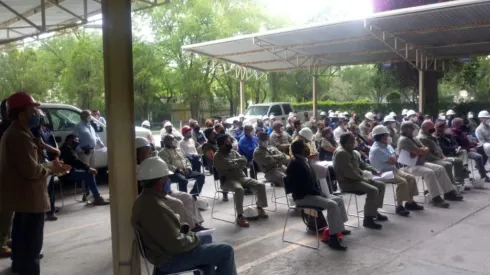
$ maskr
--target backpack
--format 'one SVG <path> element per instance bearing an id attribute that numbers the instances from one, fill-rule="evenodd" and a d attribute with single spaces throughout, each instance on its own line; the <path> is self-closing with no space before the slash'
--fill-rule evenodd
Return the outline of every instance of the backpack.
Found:
<path id="1" fill-rule="evenodd" d="M 308 231 L 316 232 L 315 223 L 315 218 L 318 229 L 318 232 L 322 232 L 324 229 L 328 227 L 328 225 L 325 216 L 324 216 L 322 211 L 310 209 L 302 209 L 301 212 L 302 219 L 306 226 Z M 308 212 L 311 211 L 316 211 L 316 218 L 314 212 L 311 216 L 311 213 Z"/>

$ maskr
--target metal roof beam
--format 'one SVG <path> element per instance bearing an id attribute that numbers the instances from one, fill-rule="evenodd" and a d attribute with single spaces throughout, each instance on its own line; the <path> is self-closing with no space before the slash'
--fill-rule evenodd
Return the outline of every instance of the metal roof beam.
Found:
<path id="1" fill-rule="evenodd" d="M 42 31 L 42 29 L 37 25 L 28 19 L 27 18 L 24 14 L 21 14 L 5 3 L 6 2 L 0 1 L 0 5 L 7 9 L 8 10 L 12 13 L 17 16 L 16 21 L 17 22 L 22 20 L 23 21 L 24 21 L 33 27 L 39 30 L 40 31 Z M 45 10 L 42 7 L 43 5 L 40 6 L 41 10 Z M 4 24 L 3 22 L 2 25 Z"/>
<path id="2" fill-rule="evenodd" d="M 28 22 L 23 18 L 27 18 L 42 11 L 42 5 L 38 5 L 40 6 L 34 7 L 34 8 L 22 13 L 23 14 L 16 14 L 16 17 L 12 18 L 1 23 L 0 22 L 0 27 L 6 27 L 11 25 L 22 20 Z M 44 10 L 48 9 L 54 6 L 54 5 L 50 3 L 46 3 L 44 7 Z M 66 0 L 58 0 L 58 4 L 65 1 Z M 5 2 L 1 1 L 0 2 L 3 6 L 5 6 Z M 5 7 L 10 10 L 11 8 L 10 6 L 9 8 Z M 36 28 L 39 29 L 39 28 L 36 24 Z"/>
<path id="3" fill-rule="evenodd" d="M 47 2 L 52 4 L 63 11 L 78 19 L 84 23 L 88 22 L 87 21 L 87 17 L 83 17 L 73 12 L 68 9 L 57 3 L 59 1 L 51 0 L 47 0 Z M 87 0 L 84 0 L 84 14 L 85 14 L 87 10 L 86 7 Z"/>

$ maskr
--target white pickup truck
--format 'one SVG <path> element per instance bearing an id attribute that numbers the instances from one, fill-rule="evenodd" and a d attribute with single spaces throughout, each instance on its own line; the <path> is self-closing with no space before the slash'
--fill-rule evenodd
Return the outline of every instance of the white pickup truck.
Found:
<path id="1" fill-rule="evenodd" d="M 262 119 L 264 115 L 269 117 L 272 114 L 277 118 L 282 120 L 284 124 L 286 124 L 290 112 L 295 113 L 297 118 L 303 121 L 312 117 L 313 111 L 295 112 L 290 103 L 280 102 L 274 102 L 272 103 L 264 103 L 251 105 L 245 110 L 244 114 L 245 118 L 244 123 L 247 124 L 252 124 L 254 125 L 259 118 Z M 229 117 L 231 118 L 226 119 L 226 123 L 232 124 L 234 120 L 239 120 L 239 116 Z"/>
<path id="2" fill-rule="evenodd" d="M 50 128 L 53 130 L 53 134 L 59 146 L 64 142 L 66 136 L 73 132 L 76 125 L 81 122 L 80 113 L 83 111 L 74 106 L 63 104 L 42 103 L 40 107 L 48 120 Z M 95 153 L 95 168 L 98 169 L 106 168 L 108 165 L 108 161 L 107 148 L 96 148 Z M 93 127 L 105 145 L 107 146 L 107 126 L 94 118 L 92 118 L 93 123 L 95 123 L 97 127 Z M 151 131 L 141 127 L 135 126 L 135 133 L 137 137 L 145 137 L 153 144 L 153 137 Z"/>

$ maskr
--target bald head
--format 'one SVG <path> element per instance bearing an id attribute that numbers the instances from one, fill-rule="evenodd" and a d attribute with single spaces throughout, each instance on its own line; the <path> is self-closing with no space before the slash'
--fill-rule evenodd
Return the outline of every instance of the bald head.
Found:
<path id="1" fill-rule="evenodd" d="M 435 127 L 433 122 L 429 120 L 427 120 L 423 122 L 421 126 L 424 133 L 428 134 L 432 134 L 435 130 Z"/>
<path id="2" fill-rule="evenodd" d="M 463 119 L 458 117 L 457 117 L 452 120 L 451 125 L 454 127 L 452 128 L 459 129 L 463 124 Z"/>

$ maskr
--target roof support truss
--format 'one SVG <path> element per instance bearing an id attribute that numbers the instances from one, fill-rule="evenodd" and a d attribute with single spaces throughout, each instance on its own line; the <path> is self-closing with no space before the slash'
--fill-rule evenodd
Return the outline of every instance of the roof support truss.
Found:
<path id="1" fill-rule="evenodd" d="M 4 7 L 4 8 L 8 10 L 12 13 L 17 16 L 17 21 L 23 20 L 24 21 L 33 27 L 39 30 L 40 31 L 42 31 L 41 27 L 40 27 L 27 18 L 25 15 L 18 12 L 8 5 L 3 1 L 0 1 L 0 5 Z M 3 25 L 4 24 L 0 24 L 1 25 Z M 44 2 L 43 0 L 42 2 Z"/>

